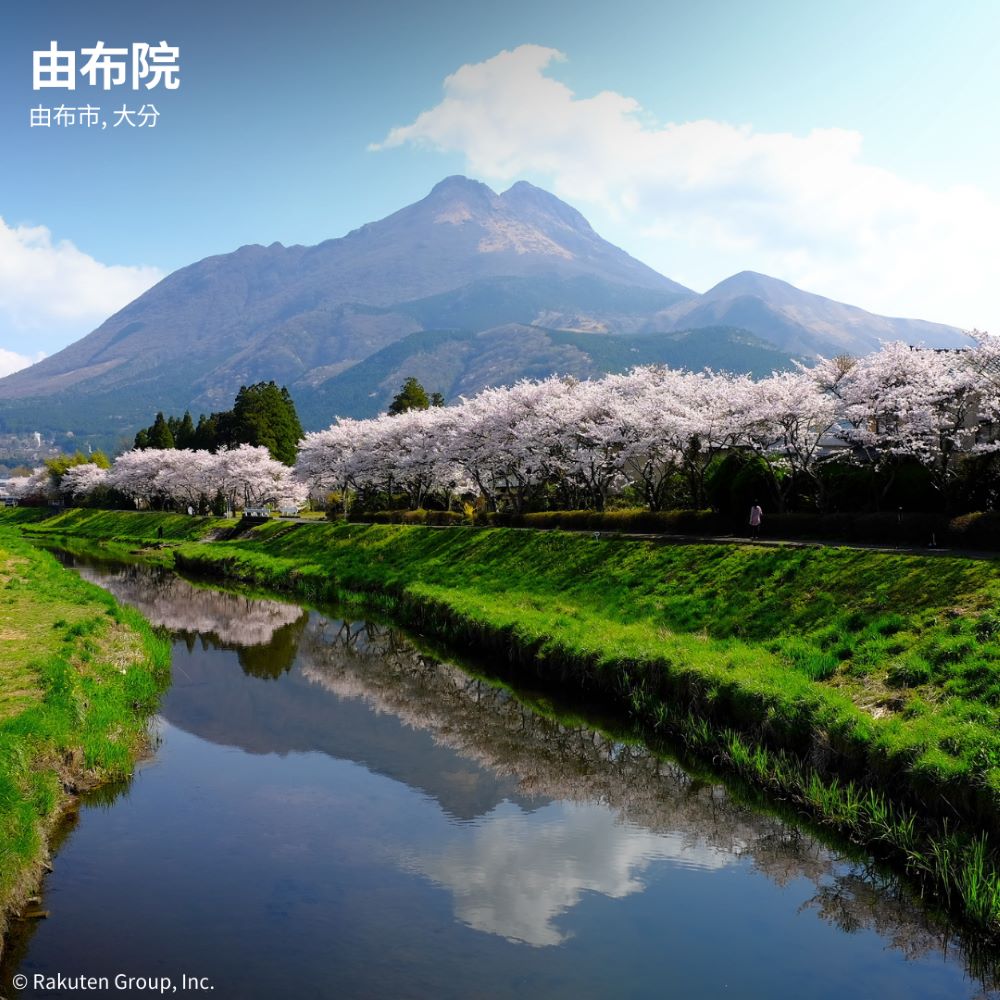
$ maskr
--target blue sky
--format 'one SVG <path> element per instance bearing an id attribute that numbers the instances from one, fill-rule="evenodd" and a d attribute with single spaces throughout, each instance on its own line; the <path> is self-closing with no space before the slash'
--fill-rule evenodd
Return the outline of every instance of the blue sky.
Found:
<path id="1" fill-rule="evenodd" d="M 995 126 L 1000 85 L 1000 3 L 970 0 L 947 12 L 941 3 L 634 2 L 305 2 L 79 2 L 10 0 L 0 15 L 0 350 L 28 358 L 53 351 L 84 334 L 160 275 L 195 260 L 251 242 L 317 243 L 416 201 L 447 173 L 469 173 L 500 189 L 524 177 L 573 202 L 602 234 L 664 273 L 701 291 L 737 270 L 756 269 L 868 309 L 1000 330 L 1000 309 L 991 290 L 1000 260 L 993 243 L 1000 219 L 1000 143 Z M 109 110 L 143 99 L 130 90 L 32 91 L 31 54 L 55 39 L 66 49 L 163 41 L 180 47 L 181 87 L 147 92 L 161 113 L 155 130 L 29 129 L 30 107 L 89 103 Z"/>

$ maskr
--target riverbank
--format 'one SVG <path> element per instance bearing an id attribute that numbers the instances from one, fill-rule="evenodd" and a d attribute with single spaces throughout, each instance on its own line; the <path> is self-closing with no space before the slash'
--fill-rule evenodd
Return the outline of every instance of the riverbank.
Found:
<path id="1" fill-rule="evenodd" d="M 640 724 L 649 735 L 666 734 L 885 856 L 893 857 L 943 902 L 992 934 L 1000 930 L 1000 893 L 995 846 L 987 835 L 1000 818 L 1000 615 L 1000 575 L 994 562 L 840 549 L 767 548 L 739 545 L 669 545 L 547 532 L 271 522 L 230 541 L 184 542 L 169 550 L 178 568 L 320 599 L 362 593 L 420 632 L 501 655 L 527 671 L 597 694 Z M 148 544 L 159 534 L 155 517 L 104 513 L 102 531 Z M 25 529 L 41 536 L 56 528 L 94 538 L 93 512 L 80 512 Z"/>
<path id="2" fill-rule="evenodd" d="M 61 816 L 71 807 L 77 793 L 101 783 L 126 778 L 148 743 L 147 721 L 169 676 L 169 647 L 135 611 L 119 606 L 111 596 L 61 567 L 53 557 L 26 543 L 5 519 L 0 524 L 0 584 L 3 606 L 0 634 L 4 659 L 0 672 L 0 938 L 12 915 L 23 910 L 35 891 L 46 863 L 48 840 Z"/>
<path id="3" fill-rule="evenodd" d="M 997 982 L 990 955 L 862 851 L 815 831 L 791 812 L 682 754 L 683 766 L 638 742 L 619 716 L 566 689 L 519 679 L 494 660 L 465 657 L 395 627 L 367 608 L 303 608 L 301 602 L 134 565 L 82 555 L 58 558 L 172 632 L 173 680 L 157 711 L 157 755 L 125 789 L 111 787 L 83 806 L 44 884 L 51 917 L 12 940 L 6 974 L 71 970 L 96 976 L 116 970 L 197 973 L 225 996 L 326 995 L 464 997 L 484 992 L 513 999 L 528 994 L 656 996 L 669 981 L 686 994 L 721 995 L 735 981 L 747 995 L 792 999 L 810 981 L 813 1000 L 880 999 L 887 991 L 918 1000 L 983 997 Z"/>

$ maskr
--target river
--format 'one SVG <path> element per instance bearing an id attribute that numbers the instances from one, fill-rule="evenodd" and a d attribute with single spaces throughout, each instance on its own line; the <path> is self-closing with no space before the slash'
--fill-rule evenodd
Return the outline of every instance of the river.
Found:
<path id="1" fill-rule="evenodd" d="M 786 817 L 748 804 L 717 780 L 595 728 L 593 718 L 548 696 L 520 692 L 444 661 L 391 626 L 193 584 L 166 571 L 67 558 L 79 571 L 172 633 L 174 678 L 153 724 L 155 751 L 127 785 L 91 795 L 65 830 L 43 892 L 48 919 L 21 926 L 9 946 L 2 977 L 12 997 L 80 996 L 67 980 L 34 988 L 35 977 L 106 977 L 92 996 L 146 996 L 167 977 L 179 993 L 211 991 L 214 998 L 524 997 L 959 998 L 993 995 L 958 937 L 868 859 L 847 856 Z M 11 985 L 15 971 L 29 980 L 20 993 Z M 115 976 L 149 979 L 119 988 Z"/>

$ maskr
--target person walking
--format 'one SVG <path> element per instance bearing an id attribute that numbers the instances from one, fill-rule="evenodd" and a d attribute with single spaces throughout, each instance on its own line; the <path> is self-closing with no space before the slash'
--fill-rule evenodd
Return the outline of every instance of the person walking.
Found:
<path id="1" fill-rule="evenodd" d="M 758 501 L 756 499 L 751 508 L 749 517 L 750 533 L 751 539 L 759 539 L 760 533 L 760 529 L 763 513 Z"/>

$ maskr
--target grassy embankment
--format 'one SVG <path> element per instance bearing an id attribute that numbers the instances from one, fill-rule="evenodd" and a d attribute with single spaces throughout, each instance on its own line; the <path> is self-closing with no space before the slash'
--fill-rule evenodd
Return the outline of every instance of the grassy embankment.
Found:
<path id="1" fill-rule="evenodd" d="M 20 523 L 28 527 L 38 521 L 37 527 L 49 535 L 60 534 L 106 542 L 138 543 L 175 542 L 201 539 L 212 532 L 231 528 L 238 523 L 238 519 L 228 519 L 211 516 L 191 516 L 173 513 L 117 511 L 77 508 L 72 508 L 53 515 L 28 508 L 17 508 L 7 511 L 0 511 L 0 524 Z"/>
<path id="2" fill-rule="evenodd" d="M 45 861 L 47 837 L 75 791 L 127 776 L 147 743 L 147 718 L 169 676 L 169 647 L 136 612 L 119 606 L 108 594 L 60 566 L 53 557 L 30 546 L 10 528 L 11 523 L 27 524 L 30 518 L 6 516 L 0 520 L 0 838 L 0 933 L 10 915 L 23 905 L 36 886 Z"/>
<path id="3" fill-rule="evenodd" d="M 179 567 L 317 598 L 361 592 L 376 596 L 407 624 L 449 641 L 492 650 L 526 668 L 610 699 L 648 730 L 683 740 L 689 748 L 831 824 L 857 841 L 904 864 L 926 889 L 990 933 L 1000 933 L 1000 881 L 995 843 L 985 833 L 1000 826 L 1000 575 L 994 561 L 826 548 L 769 548 L 744 545 L 663 545 L 649 541 L 589 538 L 567 533 L 384 526 L 299 525 L 272 522 L 235 541 L 179 544 L 173 554 Z M 57 529 L 100 538 L 93 513 L 65 514 Z M 127 514 L 104 514 L 100 532 L 140 538 Z M 48 524 L 27 529 L 48 533 Z"/>

